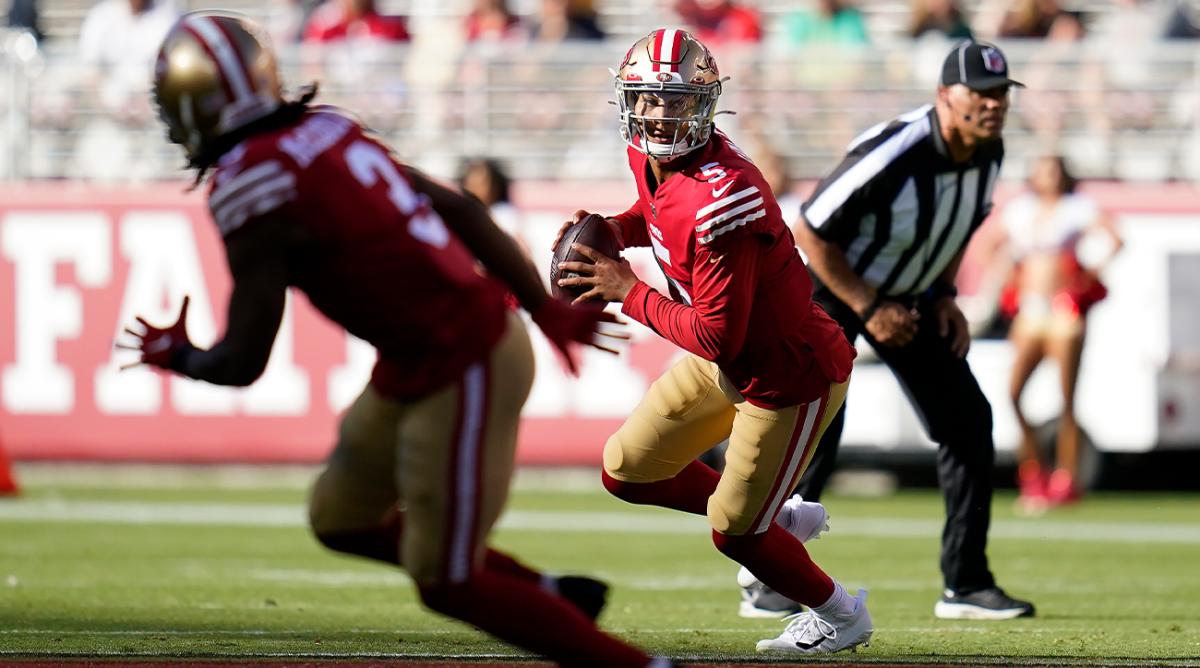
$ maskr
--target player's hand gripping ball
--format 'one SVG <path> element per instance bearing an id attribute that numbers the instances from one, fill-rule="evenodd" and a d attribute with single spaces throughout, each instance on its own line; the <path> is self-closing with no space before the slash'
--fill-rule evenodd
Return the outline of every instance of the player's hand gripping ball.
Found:
<path id="1" fill-rule="evenodd" d="M 572 248 L 572 244 L 581 244 L 592 248 L 606 256 L 615 259 L 620 259 L 620 244 L 611 226 L 602 215 L 595 214 L 587 214 L 561 232 L 555 247 L 550 267 L 550 283 L 552 293 L 556 298 L 570 302 L 589 290 L 588 286 L 558 286 L 559 278 L 574 278 L 580 276 L 578 272 L 561 270 L 560 265 L 565 262 L 578 262 L 592 264 L 591 260 Z M 584 303 L 601 308 L 608 302 L 598 299 L 591 299 Z"/>

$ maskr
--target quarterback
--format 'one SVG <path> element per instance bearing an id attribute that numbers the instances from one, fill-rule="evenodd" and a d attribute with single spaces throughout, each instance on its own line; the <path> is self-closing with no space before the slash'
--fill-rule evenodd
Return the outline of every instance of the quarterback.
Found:
<path id="1" fill-rule="evenodd" d="M 811 608 L 793 619 L 781 636 L 759 642 L 759 650 L 809 654 L 834 652 L 866 643 L 873 629 L 862 589 L 854 598 L 812 561 L 802 542 L 820 533 L 826 513 L 817 505 L 787 498 L 827 425 L 844 399 L 854 353 L 836 323 L 808 298 L 813 289 L 772 193 L 757 168 L 712 122 L 723 81 L 709 49 L 687 32 L 660 28 L 639 41 L 628 52 L 615 77 L 620 127 L 640 198 L 628 211 L 607 219 L 624 246 L 650 246 L 669 286 L 670 298 L 637 279 L 629 265 L 581 245 L 578 250 L 593 261 L 563 264 L 561 268 L 584 275 L 560 280 L 561 285 L 590 287 L 578 300 L 596 298 L 623 302 L 621 311 L 690 353 L 658 379 L 624 425 L 605 443 L 602 481 L 610 492 L 626 501 L 663 506 L 708 516 L 716 549 L 745 567 L 766 584 Z M 728 436 L 727 466 L 721 475 L 695 458 Z"/>
<path id="2" fill-rule="evenodd" d="M 256 27 L 238 16 L 202 12 L 185 15 L 168 34 L 157 58 L 153 94 L 172 141 L 183 146 L 200 179 L 211 170 L 210 209 L 225 244 L 233 283 L 226 330 L 220 341 L 206 351 L 190 344 L 185 328 L 186 297 L 177 323 L 160 329 L 139 318 L 141 332 L 131 328 L 141 362 L 211 383 L 247 386 L 264 371 L 281 320 L 288 286 L 299 288 L 322 314 L 377 348 L 378 358 L 368 385 L 343 418 L 335 447 L 311 494 L 310 522 L 317 539 L 329 548 L 401 566 L 412 576 L 425 606 L 568 666 L 663 668 L 672 666 L 599 631 L 593 620 L 604 604 L 605 585 L 586 577 L 547 577 L 486 544 L 506 498 L 512 471 L 519 415 L 533 380 L 532 350 L 523 321 L 505 305 L 509 289 L 571 365 L 575 343 L 596 343 L 598 323 L 615 317 L 550 299 L 532 265 L 475 200 L 436 183 L 398 160 L 357 122 L 337 108 L 309 105 L 313 92 L 293 101 L 283 99 L 273 53 Z M 476 259 L 490 274 L 476 270 Z"/>

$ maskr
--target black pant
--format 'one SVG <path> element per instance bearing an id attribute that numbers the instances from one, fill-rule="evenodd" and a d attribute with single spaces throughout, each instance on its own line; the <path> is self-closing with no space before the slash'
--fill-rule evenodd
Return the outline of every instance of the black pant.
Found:
<path id="1" fill-rule="evenodd" d="M 936 319 L 927 302 L 916 302 L 921 315 L 917 334 L 911 342 L 900 348 L 882 346 L 863 331 L 863 324 L 856 313 L 824 287 L 819 287 L 813 297 L 842 327 L 851 343 L 861 332 L 898 379 L 916 409 L 930 438 L 938 444 L 937 467 L 947 515 L 942 538 L 941 567 L 946 587 L 957 591 L 971 591 L 995 586 L 988 567 L 986 549 L 993 489 L 991 480 L 994 455 L 991 409 L 966 361 L 953 355 L 948 340 L 938 336 Z M 844 404 L 823 436 L 795 491 L 807 500 L 818 501 L 834 467 L 844 422 Z"/>

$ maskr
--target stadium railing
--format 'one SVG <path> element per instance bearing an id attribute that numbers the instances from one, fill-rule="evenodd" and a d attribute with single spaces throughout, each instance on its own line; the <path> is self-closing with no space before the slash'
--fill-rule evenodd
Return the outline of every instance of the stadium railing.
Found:
<path id="1" fill-rule="evenodd" d="M 282 51 L 284 82 L 293 88 L 315 80 L 322 86 L 321 100 L 351 108 L 393 143 L 405 158 L 436 174 L 451 175 L 464 156 L 489 155 L 507 162 L 515 178 L 596 180 L 624 176 L 609 68 L 616 65 L 627 45 L 614 43 L 472 47 L 436 41 L 398 46 L 299 46 Z M 1006 138 L 1009 155 L 1007 177 L 1021 177 L 1029 158 L 1051 149 L 1066 153 L 1082 177 L 1141 181 L 1200 180 L 1200 50 L 1192 43 L 1160 43 L 1139 47 L 1087 42 L 1064 46 L 1050 43 L 1004 42 L 1014 76 L 1029 85 L 1015 94 Z M 72 45 L 53 44 L 39 51 L 21 33 L 0 32 L 0 179 L 68 179 L 108 182 L 137 182 L 179 177 L 180 154 L 165 143 L 147 95 L 150 64 L 135 63 L 99 68 L 82 63 Z M 738 114 L 719 117 L 718 124 L 747 148 L 766 144 L 784 158 L 792 178 L 813 178 L 831 169 L 851 139 L 871 125 L 931 100 L 947 42 L 935 40 L 884 48 L 785 49 L 774 45 L 722 49 L 717 55 L 723 74 L 731 77 L 719 106 Z"/>

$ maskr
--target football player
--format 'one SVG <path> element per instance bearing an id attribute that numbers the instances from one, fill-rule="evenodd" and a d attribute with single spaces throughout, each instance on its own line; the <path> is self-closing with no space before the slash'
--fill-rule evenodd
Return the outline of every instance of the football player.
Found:
<path id="1" fill-rule="evenodd" d="M 240 17 L 204 12 L 185 15 L 169 32 L 157 57 L 153 95 L 173 142 L 182 145 L 201 178 L 211 169 L 210 209 L 226 247 L 233 283 L 225 335 L 208 350 L 191 345 L 186 332 L 187 299 L 175 324 L 162 329 L 137 318 L 143 331 L 126 330 L 137 339 L 140 362 L 219 385 L 249 385 L 263 372 L 280 324 L 288 286 L 300 288 L 319 311 L 379 351 L 370 382 L 343 418 L 336 447 L 312 492 L 309 515 L 316 538 L 329 548 L 402 566 L 414 579 L 422 601 L 433 610 L 474 625 L 506 641 L 571 666 L 659 668 L 670 665 L 599 631 L 593 621 L 603 604 L 604 584 L 587 578 L 550 578 L 486 544 L 506 497 L 512 472 L 519 414 L 533 380 L 533 356 L 523 320 L 505 306 L 509 289 L 572 367 L 575 343 L 597 344 L 597 324 L 616 317 L 550 299 L 532 265 L 475 200 L 439 184 L 406 165 L 350 116 L 334 107 L 310 105 L 312 92 L 294 101 L 284 100 L 273 54 L 259 29 Z M 477 258 L 493 278 L 476 271 Z"/>
<path id="2" fill-rule="evenodd" d="M 835 322 L 808 299 L 812 290 L 807 272 L 768 185 L 752 162 L 713 124 L 722 83 L 714 58 L 703 44 L 686 32 L 660 28 L 633 44 L 615 77 L 620 128 L 640 198 L 629 210 L 607 220 L 624 246 L 650 246 L 669 284 L 669 298 L 638 279 L 627 261 L 613 260 L 583 245 L 576 248 L 595 263 L 565 262 L 561 268 L 583 275 L 560 280 L 560 285 L 589 287 L 576 301 L 598 298 L 623 302 L 621 311 L 690 353 L 658 379 L 624 425 L 605 443 L 602 482 L 611 493 L 629 502 L 659 505 L 708 516 L 716 549 L 744 566 L 766 584 L 811 608 L 793 619 L 780 637 L 760 641 L 757 649 L 808 654 L 834 652 L 867 642 L 873 629 L 862 589 L 854 598 L 812 561 L 802 542 L 819 534 L 826 515 L 819 505 L 787 500 L 821 435 L 845 397 L 854 352 Z M 725 470 L 721 475 L 695 458 L 728 436 Z M 790 516 L 807 511 L 816 521 Z"/>

